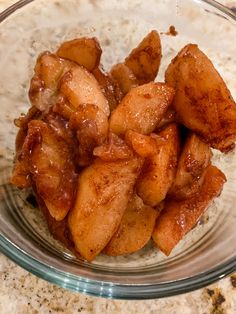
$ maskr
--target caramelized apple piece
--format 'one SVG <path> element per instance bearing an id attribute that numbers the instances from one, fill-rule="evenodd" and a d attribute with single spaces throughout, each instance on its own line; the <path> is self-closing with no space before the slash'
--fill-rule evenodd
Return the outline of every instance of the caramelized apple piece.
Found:
<path id="1" fill-rule="evenodd" d="M 69 147 L 73 147 L 73 151 L 77 150 L 76 149 L 76 146 L 78 146 L 78 143 L 75 137 L 74 132 L 70 129 L 69 125 L 69 121 L 68 121 L 61 116 L 56 113 L 55 114 L 52 110 L 47 114 L 42 116 L 42 121 L 46 123 L 54 133 L 65 141 Z"/>
<path id="2" fill-rule="evenodd" d="M 56 101 L 53 106 L 52 108 L 53 112 L 54 112 L 63 117 L 64 119 L 69 120 L 70 120 L 70 117 L 75 113 L 76 109 L 74 106 L 72 106 L 70 102 L 66 96 L 59 92 Z"/>
<path id="3" fill-rule="evenodd" d="M 32 182 L 31 183 L 29 164 L 27 158 L 22 158 L 21 151 L 22 153 L 22 147 L 26 138 L 28 130 L 28 124 L 32 119 L 36 119 L 41 117 L 41 113 L 37 108 L 33 106 L 34 107 L 30 107 L 26 115 L 20 117 L 14 121 L 16 126 L 19 127 L 19 130 L 16 137 L 15 146 L 16 153 L 15 158 L 15 164 L 13 170 L 11 179 L 11 183 L 19 188 L 26 188 L 30 187 Z"/>
<path id="4" fill-rule="evenodd" d="M 82 38 L 75 39 L 67 41 L 61 44 L 57 51 L 57 55 L 62 58 L 64 58 L 74 62 L 81 66 L 85 67 L 88 71 L 92 71 L 97 67 L 99 66 L 102 50 L 98 41 L 95 37 L 91 38 L 82 37 Z"/>
<path id="5" fill-rule="evenodd" d="M 79 105 L 86 104 L 91 104 L 96 106 L 108 117 L 110 112 L 108 102 L 103 94 L 99 85 L 97 81 L 92 74 L 88 72 L 84 67 L 77 66 L 65 73 L 60 82 L 60 92 L 65 96 L 69 103 L 69 106 L 72 112 L 76 111 Z M 64 117 L 68 119 L 68 116 Z"/>
<path id="6" fill-rule="evenodd" d="M 163 200 L 165 199 L 166 195 L 170 188 L 174 180 L 176 172 L 179 149 L 179 135 L 178 128 L 176 124 L 169 124 L 164 130 L 159 133 L 159 136 L 163 138 L 163 143 L 159 140 L 157 153 L 146 159 L 139 178 L 137 182 L 136 187 L 137 194 L 141 197 L 145 204 L 149 205 L 153 207 L 159 204 Z"/>
<path id="7" fill-rule="evenodd" d="M 135 131 L 142 134 L 148 134 L 152 132 L 156 127 L 162 118 L 166 111 L 168 107 L 171 103 L 174 95 L 174 90 L 163 83 L 158 83 L 150 82 L 150 83 L 137 87 L 131 89 L 127 95 L 123 98 L 121 102 L 118 106 L 112 113 L 110 120 L 110 128 L 112 132 L 118 135 L 125 134 L 126 131 L 131 130 Z"/>
<path id="8" fill-rule="evenodd" d="M 217 167 L 210 165 L 207 168 L 203 183 L 199 190 L 200 191 L 191 198 L 180 201 L 170 200 L 166 201 L 164 209 L 158 218 L 152 237 L 157 246 L 164 254 L 169 255 L 173 249 L 184 236 L 187 233 L 193 228 L 201 216 L 211 203 L 215 197 L 219 196 L 226 181 L 226 177 Z"/>
<path id="9" fill-rule="evenodd" d="M 159 34 L 155 31 L 151 31 L 142 41 L 136 48 L 132 50 L 128 57 L 127 57 L 123 63 L 119 63 L 113 66 L 110 72 L 112 76 L 118 84 L 124 96 L 132 88 L 154 80 L 158 72 L 160 64 L 161 56 L 161 44 Z"/>
<path id="10" fill-rule="evenodd" d="M 31 187 L 32 183 L 31 181 L 29 164 L 28 160 L 24 157 L 22 157 L 21 153 L 17 155 L 17 158 L 15 163 L 10 181 L 12 184 L 21 189 Z"/>
<path id="11" fill-rule="evenodd" d="M 110 240 L 112 236 L 117 229 L 120 223 L 128 202 L 130 196 L 133 191 L 133 187 L 142 166 L 142 159 L 134 157 L 128 160 L 112 162 L 105 162 L 98 159 L 84 170 L 80 174 L 75 205 L 69 214 L 69 226 L 76 249 L 86 260 L 91 261 L 101 252 Z"/>
<path id="12" fill-rule="evenodd" d="M 112 77 L 112 76 L 106 73 L 102 70 L 99 68 L 95 68 L 92 73 L 98 82 L 102 91 L 104 95 L 108 101 L 111 113 L 114 109 L 115 109 L 121 100 L 123 96 L 122 92 L 118 84 Z"/>
<path id="13" fill-rule="evenodd" d="M 132 149 L 126 144 L 126 142 L 115 134 L 110 132 L 109 134 L 108 141 L 102 145 L 95 148 L 92 155 L 96 156 L 105 161 L 112 161 L 128 159 L 132 158 L 134 154 L 133 153 Z"/>
<path id="14" fill-rule="evenodd" d="M 25 138 L 27 134 L 28 128 L 28 123 L 33 119 L 37 119 L 41 117 L 41 113 L 36 107 L 32 106 L 33 107 L 30 107 L 27 113 L 28 114 L 22 115 L 18 118 L 14 120 L 15 125 L 19 128 L 19 130 L 17 134 L 15 145 L 16 153 L 22 148 Z"/>
<path id="15" fill-rule="evenodd" d="M 50 232 L 54 238 L 62 243 L 70 250 L 75 253 L 73 240 L 72 242 L 71 237 L 68 225 L 68 222 L 67 215 L 63 220 L 59 221 L 55 220 L 51 215 L 44 202 L 37 194 L 37 191 L 35 191 L 36 200 L 39 207 L 42 211 L 45 218 L 47 222 L 48 228 Z"/>
<path id="16" fill-rule="evenodd" d="M 76 186 L 76 174 L 73 160 L 74 158 L 73 147 L 70 147 L 64 139 L 56 134 L 45 122 L 38 120 L 32 120 L 28 126 L 28 131 L 22 150 L 22 158 L 29 161 L 31 177 L 38 195 L 42 198 L 52 217 L 59 221 L 64 219 L 73 204 Z"/>
<path id="17" fill-rule="evenodd" d="M 144 205 L 142 200 L 136 195 L 134 195 L 128 204 L 128 205 L 123 216 L 119 227 L 112 237 L 110 241 L 103 251 L 106 255 L 115 256 L 133 253 L 140 249 L 144 247 L 146 243 L 150 240 L 155 224 L 158 212 L 151 207 Z"/>
<path id="18" fill-rule="evenodd" d="M 199 135 L 206 142 L 211 146 L 225 152 L 233 148 L 236 140 L 236 106 L 234 101 L 222 78 L 214 67 L 212 63 L 204 53 L 199 49 L 197 45 L 189 44 L 182 49 L 179 53 L 172 61 L 167 70 L 165 75 L 166 79 L 166 83 L 175 88 L 176 94 L 174 98 L 173 105 L 179 117 L 184 125 Z"/>
<path id="19" fill-rule="evenodd" d="M 191 197 L 195 193 L 199 190 L 199 188 L 202 183 L 205 171 L 210 162 L 211 156 L 212 158 L 212 153 L 209 147 L 206 143 L 202 142 L 198 136 L 192 133 L 188 137 L 186 141 L 182 152 L 179 159 L 176 176 L 173 184 L 169 194 L 176 199 L 183 199 Z"/>
<path id="20" fill-rule="evenodd" d="M 39 56 L 36 63 L 34 71 L 35 73 L 31 81 L 29 92 L 29 98 L 33 106 L 34 106 L 41 111 L 48 111 L 51 106 L 57 101 L 57 93 L 58 83 L 63 74 L 75 65 L 71 62 L 67 61 L 60 58 L 56 55 L 46 51 Z"/>
<path id="21" fill-rule="evenodd" d="M 69 123 L 70 128 L 77 131 L 82 132 L 83 130 L 88 132 L 84 136 L 84 140 L 90 141 L 91 137 L 93 138 L 94 142 L 98 145 L 103 143 L 107 136 L 108 128 L 108 122 L 107 117 L 103 111 L 97 106 L 92 104 L 83 104 L 78 106 L 76 110 L 70 118 Z"/>
<path id="22" fill-rule="evenodd" d="M 147 83 L 155 79 L 158 72 L 162 55 L 161 52 L 161 43 L 159 35 L 157 31 L 153 30 L 146 36 L 136 48 L 132 50 L 128 57 L 125 60 L 125 65 L 132 71 L 134 75 L 138 80 L 140 85 L 141 84 Z"/>
<path id="23" fill-rule="evenodd" d="M 179 122 L 179 120 L 175 110 L 171 107 L 170 106 L 166 112 L 158 125 L 158 128 L 161 128 L 171 123 L 175 122 Z"/>
<path id="24" fill-rule="evenodd" d="M 162 143 L 166 141 L 163 138 L 154 133 L 151 133 L 150 136 L 144 135 L 131 130 L 126 132 L 125 137 L 126 142 L 128 143 L 139 156 L 146 158 L 146 157 L 150 157 L 154 155 L 158 152 L 158 146 L 164 144 Z"/>
<path id="25" fill-rule="evenodd" d="M 105 114 L 98 106 L 89 104 L 85 104 L 83 105 L 79 105 L 76 110 L 71 116 L 69 122 L 70 128 L 76 131 L 77 138 L 79 142 L 78 153 L 78 164 L 81 166 L 85 166 L 91 163 L 93 155 L 93 150 L 96 146 L 101 145 L 105 140 L 107 136 L 108 130 L 108 120 Z"/>
<path id="26" fill-rule="evenodd" d="M 49 127 L 54 131 L 54 133 L 64 140 L 71 149 L 73 152 L 74 159 L 75 163 L 76 166 L 80 166 L 81 154 L 81 146 L 78 140 L 77 141 L 76 133 L 74 129 L 70 127 L 70 121 L 67 120 L 58 114 L 53 112 L 49 112 L 49 114 L 45 115 L 42 120 L 42 121 L 46 122 Z"/>
<path id="27" fill-rule="evenodd" d="M 139 85 L 137 80 L 130 68 L 123 63 L 119 63 L 115 65 L 112 68 L 110 72 L 112 77 L 113 77 L 118 84 L 123 94 L 124 95 L 128 93 L 130 89 Z"/>

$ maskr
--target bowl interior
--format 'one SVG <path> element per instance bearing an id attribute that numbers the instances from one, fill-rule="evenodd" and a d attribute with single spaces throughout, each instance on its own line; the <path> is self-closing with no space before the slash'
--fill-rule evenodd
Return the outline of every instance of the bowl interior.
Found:
<path id="1" fill-rule="evenodd" d="M 102 64 L 107 71 L 111 65 L 123 60 L 130 50 L 152 29 L 157 29 L 161 34 L 163 53 L 161 68 L 157 80 L 162 81 L 166 67 L 179 50 L 187 43 L 197 43 L 213 62 L 225 80 L 235 99 L 236 97 L 235 75 L 236 71 L 236 61 L 235 48 L 232 44 L 235 38 L 236 26 L 235 18 L 229 15 L 221 6 L 209 1 L 184 0 L 180 1 L 163 0 L 139 1 L 114 1 L 36 0 L 13 13 L 0 24 L 0 65 L 3 70 L 0 79 L 1 114 L 0 119 L 0 166 L 1 176 L 0 205 L 0 245 L 3 252 L 27 269 L 46 279 L 72 289 L 98 295 L 122 298 L 144 298 L 169 295 L 194 289 L 231 272 L 236 266 L 236 235 L 234 229 L 236 218 L 235 208 L 236 152 L 223 155 L 215 151 L 213 161 L 227 175 L 227 182 L 221 195 L 210 207 L 196 226 L 176 248 L 168 258 L 158 251 L 151 241 L 145 248 L 134 254 L 115 258 L 101 255 L 92 263 L 85 262 L 76 258 L 50 235 L 41 212 L 30 202 L 29 191 L 19 191 L 8 183 L 11 172 L 14 153 L 14 143 L 17 130 L 12 123 L 14 119 L 27 110 L 29 103 L 27 93 L 35 62 L 39 53 L 46 50 L 54 51 L 60 43 L 66 40 L 82 36 L 97 36 L 103 49 Z M 178 33 L 176 37 L 165 35 L 170 25 L 174 25 Z"/>

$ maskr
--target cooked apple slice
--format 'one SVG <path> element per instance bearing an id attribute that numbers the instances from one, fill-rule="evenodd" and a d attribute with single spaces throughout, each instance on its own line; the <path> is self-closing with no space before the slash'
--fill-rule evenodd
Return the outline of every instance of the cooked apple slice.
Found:
<path id="1" fill-rule="evenodd" d="M 203 181 L 205 171 L 210 162 L 212 155 L 212 153 L 209 146 L 205 143 L 195 134 L 191 133 L 188 137 L 186 141 L 182 152 L 181 153 L 179 160 L 175 179 L 170 191 L 169 190 L 169 194 L 176 199 L 183 199 L 191 197 L 195 193 L 199 190 L 199 188 Z"/>
<path id="2" fill-rule="evenodd" d="M 75 39 L 64 42 L 60 46 L 57 51 L 57 55 L 62 58 L 64 58 L 74 62 L 81 66 L 85 67 L 88 71 L 92 71 L 93 70 L 97 67 L 99 66 L 102 50 L 98 41 L 95 37 L 91 38 L 82 37 L 82 38 Z"/>
<path id="3" fill-rule="evenodd" d="M 223 187 L 223 185 L 226 181 L 225 175 L 216 167 L 209 165 L 205 173 L 204 181 L 197 194 L 195 194 L 192 198 L 180 201 L 170 200 L 166 201 L 164 209 L 158 218 L 152 237 L 157 246 L 164 254 L 169 255 L 173 249 L 184 236 L 187 233 L 191 230 L 208 207 L 215 197 L 219 196 Z"/>
<path id="4" fill-rule="evenodd" d="M 86 104 L 90 104 L 95 105 L 104 112 L 104 114 L 108 117 L 110 112 L 108 102 L 101 90 L 101 89 L 97 81 L 92 74 L 88 72 L 84 67 L 76 66 L 64 74 L 65 75 L 61 78 L 60 85 L 60 91 L 67 99 L 71 108 L 75 112 L 79 105 Z"/>
<path id="5" fill-rule="evenodd" d="M 73 146 L 71 147 L 63 138 L 59 136 L 44 122 L 40 120 L 32 120 L 28 125 L 28 131 L 22 150 L 22 159 L 26 160 L 29 164 L 30 174 L 34 185 L 38 194 L 43 200 L 51 215 L 57 221 L 63 220 L 72 206 L 74 201 L 75 195 L 77 176 L 75 172 Z"/>
<path id="6" fill-rule="evenodd" d="M 31 104 L 41 111 L 47 112 L 52 105 L 57 101 L 57 93 L 58 83 L 61 77 L 70 69 L 76 65 L 71 62 L 60 58 L 56 55 L 47 51 L 41 54 L 38 58 L 35 67 L 34 71 L 34 75 L 31 80 L 29 92 L 29 97 Z"/>
<path id="7" fill-rule="evenodd" d="M 18 153 L 21 149 L 23 145 L 25 138 L 27 134 L 28 128 L 28 124 L 31 120 L 35 119 L 34 120 L 41 118 L 42 114 L 35 106 L 31 106 L 26 114 L 22 115 L 21 113 L 20 117 L 14 120 L 14 124 L 19 128 L 19 130 L 16 137 L 15 146 L 16 153 Z"/>
<path id="8" fill-rule="evenodd" d="M 98 82 L 102 91 L 104 95 L 108 101 L 111 113 L 114 109 L 115 109 L 121 100 L 123 96 L 122 92 L 118 83 L 114 80 L 110 74 L 106 73 L 100 68 L 95 68 L 92 73 Z"/>
<path id="9" fill-rule="evenodd" d="M 134 154 L 131 148 L 127 145 L 125 141 L 115 134 L 110 132 L 108 138 L 107 142 L 103 143 L 102 145 L 95 148 L 92 155 L 96 156 L 105 161 L 114 161 L 128 159 L 132 158 Z"/>
<path id="10" fill-rule="evenodd" d="M 150 83 L 140 86 L 131 89 L 122 100 L 116 109 L 112 112 L 110 120 L 110 128 L 112 132 L 118 135 L 124 135 L 128 130 L 132 130 L 142 134 L 148 134 L 155 130 L 156 127 L 162 118 L 171 103 L 174 96 L 174 90 L 167 85 L 163 83 L 158 83 L 150 82 Z"/>
<path id="11" fill-rule="evenodd" d="M 208 58 L 198 47 L 197 45 L 189 44 L 182 49 L 179 53 L 172 61 L 167 70 L 165 75 L 166 83 L 174 88 L 176 92 L 173 102 L 173 105 L 182 123 L 188 128 L 196 133 L 206 142 L 211 146 L 224 152 L 233 148 L 236 140 L 236 105 L 225 83 Z"/>
<path id="12" fill-rule="evenodd" d="M 15 146 L 16 153 L 15 158 L 15 162 L 13 170 L 11 179 L 11 183 L 19 188 L 27 188 L 31 186 L 30 170 L 29 165 L 27 158 L 22 158 L 22 149 L 28 130 L 28 123 L 33 119 L 37 119 L 41 117 L 42 113 L 35 106 L 31 106 L 33 107 L 30 107 L 26 115 L 21 116 L 14 121 L 15 125 L 20 128 L 19 129 L 19 130 L 16 137 Z"/>
<path id="13" fill-rule="evenodd" d="M 76 131 L 76 135 L 79 143 L 78 150 L 78 164 L 81 166 L 85 166 L 91 163 L 93 155 L 93 151 L 96 146 L 103 144 L 107 137 L 108 133 L 108 121 L 107 117 L 103 111 L 97 106 L 92 104 L 84 104 L 78 106 L 75 112 L 70 116 L 69 125 L 71 129 Z"/>
<path id="14" fill-rule="evenodd" d="M 32 183 L 31 181 L 29 164 L 28 160 L 24 157 L 25 158 L 22 158 L 22 154 L 18 154 L 17 157 L 13 170 L 12 175 L 10 181 L 12 184 L 21 189 L 31 187 Z"/>
<path id="15" fill-rule="evenodd" d="M 136 48 L 132 50 L 128 57 L 126 58 L 124 63 L 133 73 L 141 85 L 142 84 L 147 83 L 155 79 L 158 72 L 162 55 L 161 48 L 161 43 L 159 35 L 157 31 L 152 30 L 141 42 Z"/>
<path id="16" fill-rule="evenodd" d="M 144 247 L 146 243 L 150 240 L 155 224 L 156 219 L 158 214 L 158 211 L 149 206 L 144 205 L 142 200 L 136 195 L 134 195 L 128 204 L 128 205 L 123 216 L 119 227 L 112 237 L 110 241 L 103 251 L 106 255 L 115 256 L 133 253 L 140 249 Z"/>
<path id="17" fill-rule="evenodd" d="M 162 137 L 163 141 L 158 140 L 158 148 L 156 154 L 146 158 L 142 171 L 136 185 L 137 194 L 141 197 L 145 204 L 149 205 L 153 207 L 159 204 L 164 199 L 174 180 L 176 173 L 179 149 L 179 137 L 178 126 L 175 124 L 169 124 L 164 130 L 159 133 L 159 136 Z"/>
<path id="18" fill-rule="evenodd" d="M 123 63 L 119 63 L 115 65 L 114 65 L 111 70 L 110 72 L 112 77 L 113 77 L 118 84 L 123 94 L 124 95 L 128 93 L 130 89 L 139 85 L 138 81 L 131 70 L 130 69 L 130 68 Z"/>
<path id="19" fill-rule="evenodd" d="M 69 227 L 68 229 L 67 215 L 63 220 L 59 221 L 55 220 L 51 215 L 44 202 L 37 193 L 37 191 L 34 191 L 35 196 L 37 203 L 37 204 L 41 210 L 46 220 L 48 227 L 49 230 L 53 237 L 64 244 L 67 248 L 74 252 L 75 252 L 74 247 L 74 245 L 70 237 Z"/>
<path id="20" fill-rule="evenodd" d="M 150 157 L 154 155 L 158 152 L 158 147 L 159 145 L 163 145 L 164 139 L 160 136 L 152 132 L 149 136 L 138 133 L 131 130 L 126 132 L 125 137 L 126 142 L 127 142 L 139 156 L 146 158 L 146 157 Z"/>
<path id="21" fill-rule="evenodd" d="M 158 125 L 158 128 L 161 128 L 167 125 L 168 124 L 175 122 L 179 122 L 179 120 L 175 110 L 170 106 L 164 115 L 162 119 Z"/>
<path id="22" fill-rule="evenodd" d="M 143 161 L 139 158 L 134 157 L 128 160 L 112 162 L 107 162 L 97 159 L 89 166 L 81 172 L 78 183 L 77 195 L 75 205 L 70 212 L 68 221 L 69 226 L 76 249 L 86 260 L 91 261 L 101 252 L 110 240 L 120 223 L 131 194 L 132 195 L 135 182 L 140 172 Z"/>

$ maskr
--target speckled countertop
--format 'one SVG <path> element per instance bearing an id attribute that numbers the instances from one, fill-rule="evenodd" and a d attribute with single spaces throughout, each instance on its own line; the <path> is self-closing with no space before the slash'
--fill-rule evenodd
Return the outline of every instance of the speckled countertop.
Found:
<path id="1" fill-rule="evenodd" d="M 236 313 L 236 275 L 222 280 L 206 288 L 190 293 L 174 297 L 164 299 L 143 301 L 115 301 L 92 297 L 88 297 L 78 293 L 67 291 L 38 278 L 19 267 L 4 256 L 0 254 L 0 313 L 3 314 L 13 313 L 11 314 L 41 313 L 45 314 L 50 313 L 65 313 L 69 314 L 76 313 L 130 313 L 153 313 L 168 314 L 173 313 L 200 314 L 207 313 L 224 314 L 222 313 L 232 314 Z M 0 11 L 15 2 L 14 0 L 0 0 Z M 229 6 L 236 9 L 236 1 L 229 1 L 225 0 L 220 2 Z"/>

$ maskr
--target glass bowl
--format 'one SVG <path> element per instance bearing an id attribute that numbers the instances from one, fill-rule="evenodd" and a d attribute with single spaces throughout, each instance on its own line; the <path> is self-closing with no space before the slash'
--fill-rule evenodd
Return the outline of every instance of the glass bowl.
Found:
<path id="1" fill-rule="evenodd" d="M 14 154 L 14 143 L 16 131 L 12 120 L 29 107 L 27 92 L 37 54 L 45 50 L 53 50 L 64 40 L 81 36 L 96 36 L 105 50 L 101 60 L 106 69 L 123 58 L 152 28 L 162 33 L 163 58 L 158 80 L 163 80 L 163 73 L 169 62 L 184 45 L 190 42 L 198 44 L 209 56 L 226 81 L 234 97 L 236 97 L 236 86 L 235 82 L 236 68 L 235 40 L 236 32 L 236 17 L 231 11 L 214 1 L 207 0 L 203 1 L 185 0 L 176 1 L 168 0 L 131 1 L 121 0 L 79 0 L 38 0 L 34 1 L 24 0 L 14 5 L 0 15 L 0 61 L 2 69 L 0 79 L 1 112 L 0 119 L 0 169 L 1 173 L 0 200 L 0 250 L 18 264 L 39 277 L 69 289 L 92 295 L 124 299 L 145 299 L 169 296 L 197 289 L 221 278 L 236 270 L 236 213 L 235 209 L 236 197 L 235 189 L 236 179 L 236 153 L 232 152 L 226 155 L 214 152 L 214 163 L 224 171 L 228 180 L 220 197 L 216 199 L 196 226 L 175 249 L 168 259 L 150 243 L 137 253 L 117 258 L 100 256 L 92 263 L 85 262 L 76 258 L 49 235 L 42 213 L 31 204 L 27 192 L 19 191 L 8 183 L 11 172 Z M 170 25 L 174 25 L 179 34 L 175 37 L 165 35 Z"/>

